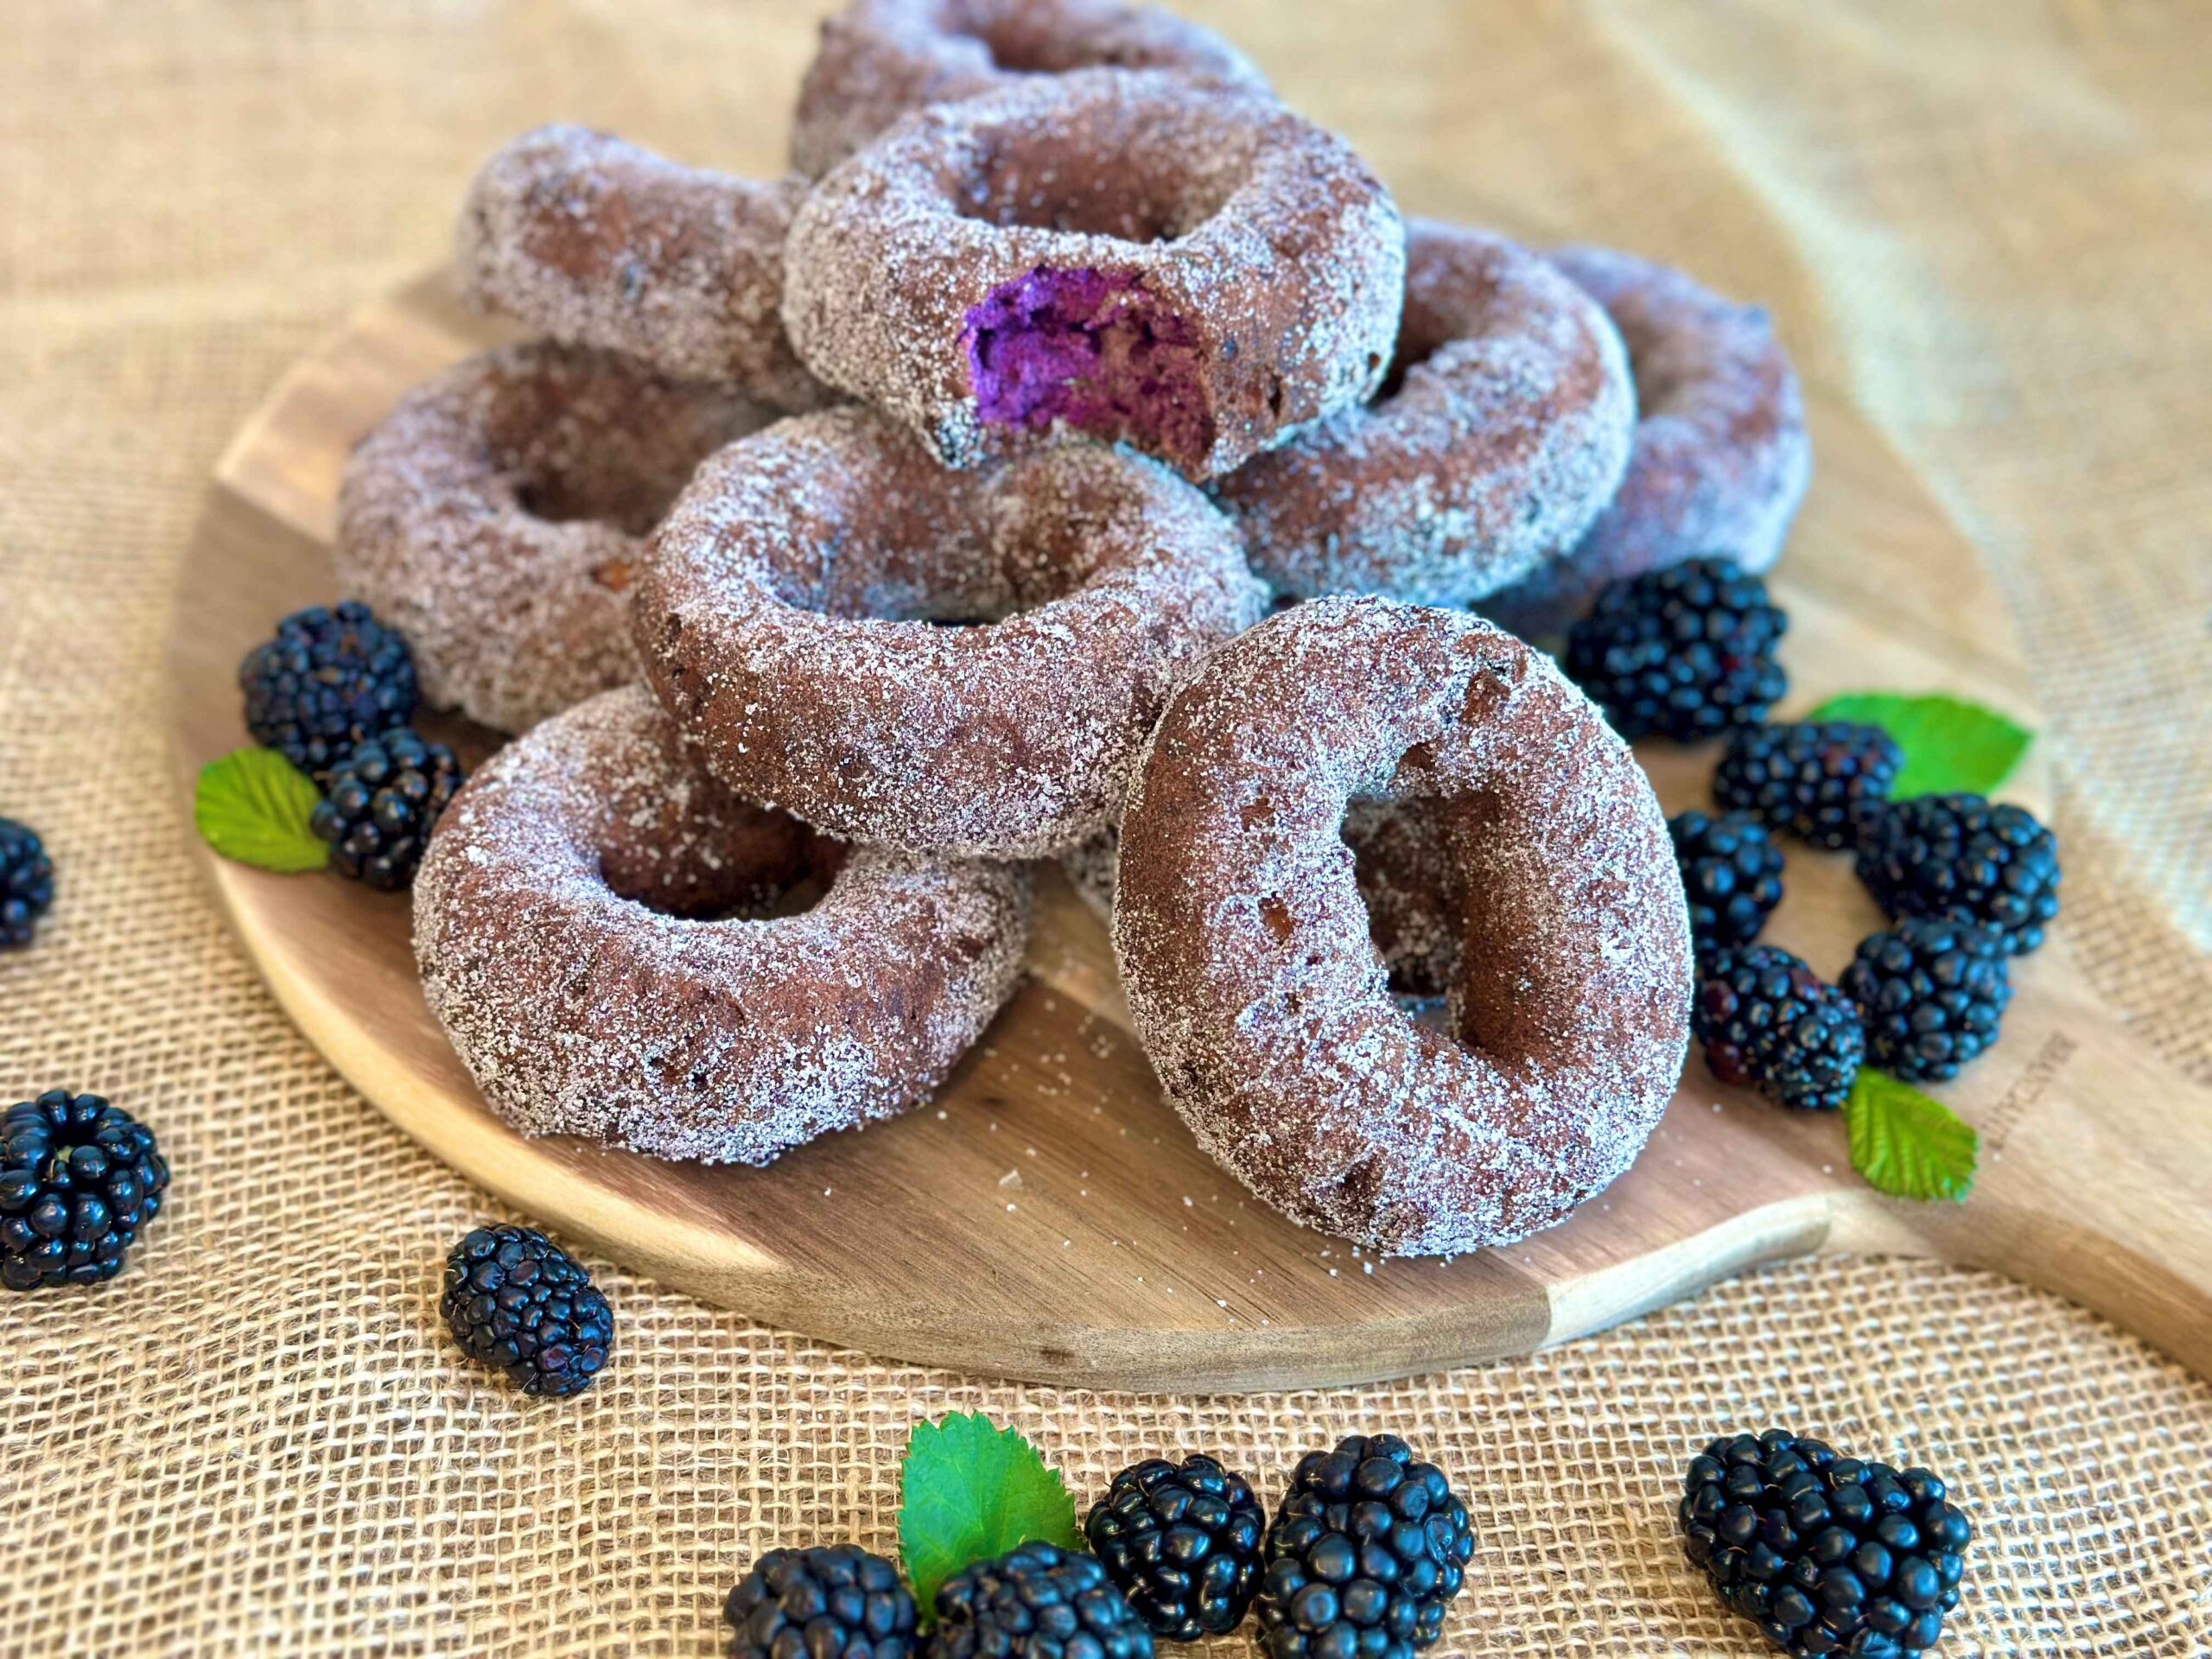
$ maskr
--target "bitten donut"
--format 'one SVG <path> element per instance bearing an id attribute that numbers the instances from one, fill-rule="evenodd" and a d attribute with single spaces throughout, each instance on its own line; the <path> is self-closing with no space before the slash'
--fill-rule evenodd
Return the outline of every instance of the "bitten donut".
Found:
<path id="1" fill-rule="evenodd" d="M 641 576 L 632 622 L 650 682 L 715 769 L 734 787 L 843 837 L 954 855 L 1039 856 L 1088 836 L 1117 812 L 1140 746 L 1169 693 L 1207 649 L 1256 620 L 1262 598 L 1230 525 L 1197 490 L 1143 459 L 1098 445 L 1046 450 L 976 474 L 947 473 L 905 431 L 871 411 L 849 407 L 790 419 L 732 445 L 704 464 L 660 530 Z"/>
<path id="2" fill-rule="evenodd" d="M 675 377 L 718 382 L 782 410 L 810 410 L 830 398 L 794 356 L 780 321 L 785 234 L 807 182 L 796 177 L 760 182 L 678 165 L 620 138 L 580 127 L 554 124 L 524 134 L 491 157 L 472 183 L 458 224 L 457 261 L 463 296 L 479 309 L 513 318 L 559 340 L 621 351 Z"/>
<path id="3" fill-rule="evenodd" d="M 1116 0 L 855 0 L 823 25 L 821 46 L 802 84 L 792 135 L 792 166 L 817 177 L 861 149 L 912 108 L 958 100 L 1021 79 L 1097 67 L 1170 70 L 1251 91 L 1266 92 L 1265 79 L 1249 59 L 1217 35 L 1160 8 Z"/>
<path id="4" fill-rule="evenodd" d="M 1300 426 L 1361 401 L 1380 383 L 1395 332 L 1405 280 L 1403 227 L 1388 192 L 1344 143 L 1262 95 L 1213 89 L 1166 73 L 1099 69 L 1014 83 L 963 102 L 917 111 L 823 181 L 799 208 L 787 246 L 785 319 L 798 352 L 822 380 L 881 407 L 925 436 L 947 466 L 967 467 L 1072 433 L 1124 442 L 1164 460 L 1194 480 L 1227 472 Z"/>
<path id="5" fill-rule="evenodd" d="M 711 385 L 672 381 L 625 358 L 590 350 L 538 342 L 501 348 L 470 359 L 407 395 L 353 454 L 340 493 L 334 557 L 342 591 L 365 601 L 408 637 L 427 700 L 502 730 L 520 731 L 591 695 L 639 677 L 628 623 L 628 593 L 649 532 L 701 460 L 766 418 L 755 406 Z"/>
<path id="6" fill-rule="evenodd" d="M 1376 402 L 1333 415 L 1220 482 L 1217 497 L 1244 528 L 1254 568 L 1279 593 L 1372 592 L 1424 603 L 1466 603 L 1497 591 L 1573 548 L 1618 486 L 1629 456 L 1637 406 L 1626 351 L 1602 308 L 1544 259 L 1500 236 L 1418 220 L 1408 226 L 1407 286 L 1391 378 Z"/>
<path id="7" fill-rule="evenodd" d="M 1538 652 L 1473 616 L 1370 598 L 1331 598 L 1283 612 L 1213 656 L 1170 705 L 1150 746 L 1124 817 L 1114 938 L 1135 1026 L 1167 1094 L 1204 1147 L 1257 1194 L 1302 1224 L 1395 1254 L 1453 1253 L 1509 1242 L 1554 1224 L 1628 1167 L 1673 1096 L 1686 1048 L 1692 981 L 1686 905 L 1661 809 L 1643 772 L 1595 709 Z M 1449 836 L 1462 925 L 1453 969 L 1451 1034 L 1417 1024 L 1390 1001 L 1341 826 L 1357 800 L 1422 803 Z"/>
<path id="8" fill-rule="evenodd" d="M 414 887 L 415 950 L 428 1001 L 491 1104 L 526 1134 L 576 1134 L 664 1158 L 760 1165 L 822 1134 L 893 1116 L 925 1099 L 988 1025 L 1016 982 L 1028 925 L 1027 874 L 1014 867 L 932 861 L 880 849 L 836 849 L 785 816 L 742 801 L 706 775 L 642 687 L 610 691 L 547 721 L 493 756 L 443 814 Z M 819 901 L 798 914 L 731 914 L 765 907 L 810 874 L 828 874 Z"/>
<path id="9" fill-rule="evenodd" d="M 1552 261 L 1605 307 L 1628 346 L 1640 408 L 1631 454 L 1619 491 L 1574 550 L 1482 605 L 1484 611 L 1524 635 L 1556 632 L 1582 613 L 1609 582 L 1701 556 L 1724 556 L 1756 573 L 1776 563 L 1809 481 L 1810 454 L 1801 384 L 1764 308 L 1734 304 L 1707 290 L 1681 271 L 1607 249 L 1585 247 L 1556 251 Z"/>

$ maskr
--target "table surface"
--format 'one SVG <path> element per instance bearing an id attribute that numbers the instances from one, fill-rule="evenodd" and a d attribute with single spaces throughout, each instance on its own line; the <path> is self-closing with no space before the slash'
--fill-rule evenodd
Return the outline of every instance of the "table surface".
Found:
<path id="1" fill-rule="evenodd" d="M 0 1651 L 709 1652 L 721 1597 L 751 1556 L 780 1541 L 894 1541 L 898 1453 L 917 1417 L 978 1408 L 1021 1426 L 1087 1496 L 1136 1455 L 1204 1444 L 1272 1485 L 1303 1447 L 1363 1424 L 1396 1427 L 1455 1472 L 1482 1539 L 1473 1586 L 1440 1651 L 1624 1655 L 1760 1651 L 1716 1611 L 1679 1559 L 1669 1507 L 1679 1462 L 1710 1431 L 1789 1421 L 1874 1453 L 1916 1452 L 1949 1473 L 1981 1523 L 1974 1597 L 1946 1653 L 2186 1655 L 2212 1650 L 2212 1487 L 2202 1468 L 2212 1391 L 2076 1309 L 1986 1275 L 1866 1259 L 1777 1269 L 1603 1338 L 1519 1361 L 1370 1389 L 1226 1400 L 1113 1395 L 983 1382 L 823 1350 L 607 1270 L 620 1327 L 611 1373 L 579 1402 L 525 1404 L 458 1365 L 435 1320 L 436 1266 L 449 1240 L 494 1207 L 370 1112 L 290 1031 L 206 901 L 165 785 L 157 653 L 178 561 L 220 444 L 283 368 L 356 306 L 438 255 L 467 173 L 497 142 L 537 120 L 581 118 L 732 171 L 771 170 L 817 9 L 772 0 L 700 9 L 663 0 L 272 9 L 20 0 L 0 63 L 0 810 L 47 832 L 62 896 L 35 951 L 0 963 L 0 1087 L 99 1089 L 156 1124 L 179 1173 L 175 1198 L 126 1277 L 99 1297 L 10 1298 L 0 1319 L 0 1516 L 11 1540 Z M 1768 302 L 1815 385 L 1855 403 L 1910 461 L 1998 577 L 2037 673 L 2069 861 L 2067 929 L 2098 988 L 2184 1070 L 2212 1073 L 2212 721 L 2208 723 L 2212 308 L 2185 291 L 2212 264 L 2200 66 L 2212 25 L 2183 8 L 1624 3 L 1238 3 L 1186 7 L 1233 33 L 1297 104 L 1350 136 L 1415 212 L 1479 219 L 1535 239 L 1601 238 L 1683 263 L 1715 286 Z"/>

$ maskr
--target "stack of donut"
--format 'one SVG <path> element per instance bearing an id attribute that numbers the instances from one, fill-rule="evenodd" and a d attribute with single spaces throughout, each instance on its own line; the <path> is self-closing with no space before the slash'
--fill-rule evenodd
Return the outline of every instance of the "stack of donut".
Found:
<path id="1" fill-rule="evenodd" d="M 1691 969 L 1682 895 L 1659 807 L 1629 751 L 1548 658 L 1471 606 L 1532 636 L 1556 627 L 1605 581 L 1716 551 L 1761 569 L 1777 557 L 1808 471 L 1797 384 L 1765 320 L 1666 270 L 1599 249 L 1539 255 L 1491 232 L 1406 219 L 1347 145 L 1281 105 L 1251 63 L 1212 34 L 1125 0 L 855 0 L 829 23 L 801 96 L 788 176 L 757 182 L 677 165 L 617 138 L 566 127 L 526 134 L 484 167 L 461 217 L 460 270 L 467 296 L 540 336 L 471 360 L 410 396 L 357 452 L 340 499 L 340 575 L 413 639 L 427 696 L 514 737 L 441 821 L 416 888 L 416 951 L 429 1001 L 492 1103 L 526 1132 L 580 1134 L 663 1157 L 753 1163 L 927 1099 L 1018 982 L 1034 861 L 1058 859 L 1110 918 L 1131 1012 L 1167 1096 L 1224 1166 L 1295 1220 L 1391 1253 L 1451 1253 L 1512 1240 L 1557 1220 L 1628 1166 L 1673 1093 L 1686 1045 Z"/>

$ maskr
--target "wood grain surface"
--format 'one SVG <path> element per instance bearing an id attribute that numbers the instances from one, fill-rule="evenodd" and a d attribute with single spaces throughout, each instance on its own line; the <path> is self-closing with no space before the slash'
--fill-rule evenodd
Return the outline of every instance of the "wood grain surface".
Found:
<path id="1" fill-rule="evenodd" d="M 1102 925 L 1052 873 L 1043 876 L 1026 984 L 937 1103 L 896 1122 L 807 1146 L 765 1171 L 677 1166 L 569 1139 L 524 1140 L 486 1109 L 423 1002 L 409 951 L 407 902 L 331 878 L 276 876 L 207 857 L 216 892 L 280 1002 L 338 1069 L 402 1129 L 552 1230 L 721 1305 L 867 1351 L 982 1372 L 1111 1388 L 1230 1389 L 1367 1381 L 1529 1350 L 1614 1324 L 1760 1262 L 1821 1249 L 1895 1250 L 1990 1266 L 2077 1299 L 2212 1376 L 2212 1094 L 2159 1064 L 2094 1001 L 2069 960 L 2064 934 L 2013 969 L 2018 990 L 2001 1045 L 1942 1094 L 1984 1132 L 1984 1172 L 1967 1205 L 1918 1205 L 1881 1199 L 1851 1172 L 1839 1117 L 1787 1114 L 1714 1082 L 1694 1057 L 1677 1099 L 1633 1171 L 1564 1225 L 1514 1248 L 1453 1260 L 1378 1261 L 1281 1221 L 1205 1159 L 1162 1101 L 1128 1025 Z M 178 785 L 242 741 L 236 662 L 289 609 L 335 598 L 326 548 L 347 450 L 404 389 L 493 338 L 432 276 L 370 309 L 287 377 L 226 453 L 186 564 L 168 648 Z M 1815 482 L 1777 588 L 1791 613 L 1792 710 L 1846 689 L 1949 690 L 2032 718 L 2032 692 L 2001 607 L 1966 544 L 1876 433 L 1847 407 L 1815 399 Z M 1834 975 L 1880 918 L 1840 857 L 1791 849 L 1788 899 L 1767 935 Z M 1703 803 L 1712 753 L 1659 747 L 1643 755 L 1669 810 Z M 2007 792 L 2044 807 L 2035 776 Z"/>

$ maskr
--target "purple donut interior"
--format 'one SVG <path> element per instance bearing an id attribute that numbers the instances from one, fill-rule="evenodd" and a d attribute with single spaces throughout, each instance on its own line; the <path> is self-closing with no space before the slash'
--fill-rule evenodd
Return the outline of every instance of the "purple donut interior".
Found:
<path id="1" fill-rule="evenodd" d="M 982 419 L 990 425 L 1041 429 L 1058 421 L 1093 436 L 1126 442 L 1186 468 L 1201 465 L 1213 446 L 1214 428 L 1203 384 L 1204 353 L 1192 320 L 1165 307 L 1138 272 L 1124 270 L 1039 268 L 999 286 L 967 314 L 964 334 L 970 378 Z"/>

